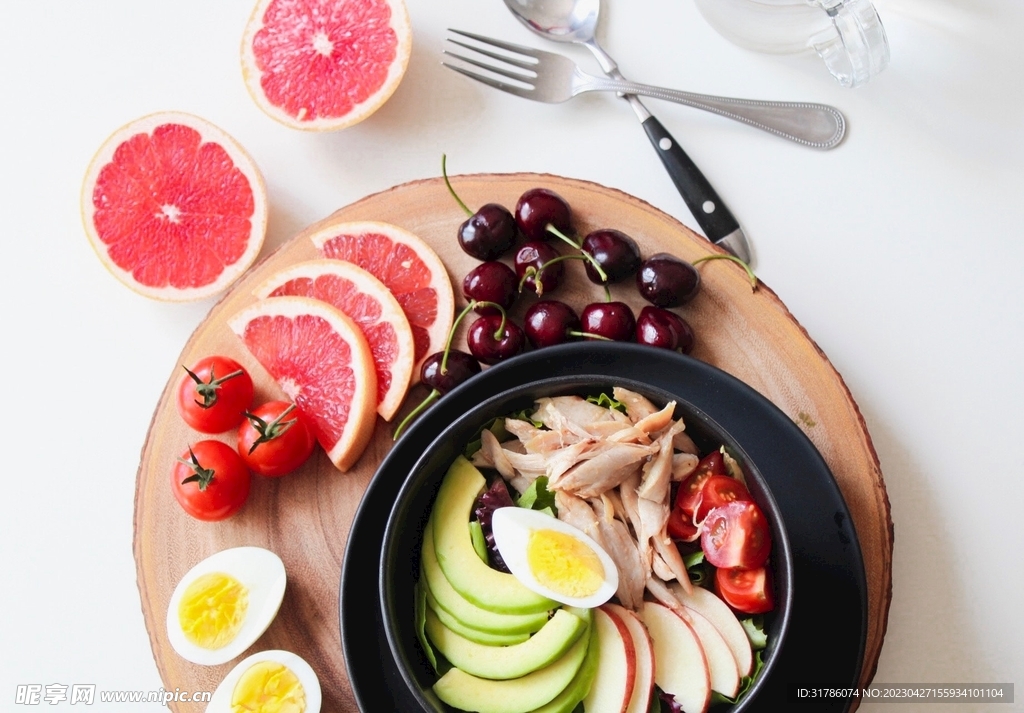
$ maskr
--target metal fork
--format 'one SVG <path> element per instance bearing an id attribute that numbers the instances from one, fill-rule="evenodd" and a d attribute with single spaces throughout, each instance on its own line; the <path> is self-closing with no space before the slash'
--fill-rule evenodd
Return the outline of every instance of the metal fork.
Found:
<path id="1" fill-rule="evenodd" d="M 844 137 L 846 124 L 843 114 L 833 107 L 815 103 L 763 101 L 721 97 L 676 90 L 587 74 L 569 58 L 559 54 L 531 48 L 449 28 L 449 32 L 472 39 L 485 47 L 479 47 L 448 37 L 448 42 L 492 61 L 444 50 L 444 54 L 466 64 L 506 78 L 516 83 L 507 82 L 463 66 L 442 62 L 447 67 L 490 86 L 520 97 L 547 103 L 562 103 L 583 92 L 604 91 L 647 96 L 671 101 L 724 116 L 812 148 L 830 149 L 838 145 Z M 488 50 L 487 46 L 504 50 L 506 55 Z"/>

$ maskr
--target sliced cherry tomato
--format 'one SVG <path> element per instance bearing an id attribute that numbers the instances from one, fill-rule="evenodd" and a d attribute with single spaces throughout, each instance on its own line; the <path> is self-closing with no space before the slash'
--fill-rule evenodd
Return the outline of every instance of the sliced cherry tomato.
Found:
<path id="1" fill-rule="evenodd" d="M 293 403 L 282 401 L 270 401 L 245 414 L 246 419 L 240 427 L 238 435 L 238 452 L 250 469 L 262 475 L 272 477 L 282 476 L 295 470 L 309 458 L 316 443 L 316 439 L 306 419 Z"/>
<path id="2" fill-rule="evenodd" d="M 730 476 L 720 475 L 714 475 L 706 479 L 702 488 L 694 519 L 695 522 L 702 522 L 710 511 L 715 508 L 734 501 L 751 501 L 752 499 L 745 485 L 737 479 Z"/>
<path id="3" fill-rule="evenodd" d="M 254 394 L 254 386 L 251 377 L 237 361 L 224 356 L 210 356 L 200 360 L 190 369 L 185 367 L 186 374 L 180 382 L 177 394 L 177 404 L 180 415 L 187 424 L 199 432 L 210 434 L 221 433 L 237 427 L 243 420 L 245 411 L 250 407 Z"/>
<path id="4" fill-rule="evenodd" d="M 708 454 L 701 459 L 695 469 L 681 484 L 676 494 L 674 506 L 692 518 L 695 512 L 704 482 L 713 475 L 728 475 L 722 453 L 716 450 Z"/>
<path id="5" fill-rule="evenodd" d="M 715 588 L 721 598 L 733 609 L 743 613 L 756 614 L 771 611 L 774 607 L 773 589 L 770 571 L 763 567 L 753 569 L 717 569 L 715 575 Z"/>
<path id="6" fill-rule="evenodd" d="M 710 511 L 701 528 L 701 546 L 709 563 L 720 568 L 733 568 L 754 569 L 762 566 L 766 561 L 771 549 L 771 540 L 767 519 L 755 503 L 748 501 L 733 501 Z"/>
<path id="7" fill-rule="evenodd" d="M 175 497 L 184 510 L 191 516 L 204 521 L 215 521 L 222 520 L 234 514 L 244 505 L 250 490 L 251 474 L 244 462 L 235 450 L 223 442 L 215 440 L 204 440 L 195 444 L 183 453 L 171 471 L 171 486 Z"/>
<path id="8" fill-rule="evenodd" d="M 679 508 L 673 507 L 670 512 L 667 524 L 667 532 L 672 539 L 688 542 L 692 542 L 698 540 L 700 530 L 694 525 L 690 516 L 686 514 Z"/>

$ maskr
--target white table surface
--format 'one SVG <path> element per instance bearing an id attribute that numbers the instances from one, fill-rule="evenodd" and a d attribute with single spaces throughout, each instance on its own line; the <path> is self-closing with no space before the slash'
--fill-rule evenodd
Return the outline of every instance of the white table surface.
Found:
<path id="1" fill-rule="evenodd" d="M 409 0 L 415 45 L 405 80 L 384 108 L 361 124 L 333 135 L 293 131 L 272 121 L 255 106 L 242 83 L 237 52 L 250 0 L 154 2 L 4 2 L 0 81 L 5 99 L 0 173 L 4 240 L 2 294 L 4 392 L 3 516 L 0 522 L 0 709 L 13 711 L 17 685 L 92 683 L 100 690 L 161 688 L 143 623 L 132 555 L 133 496 L 138 458 L 154 406 L 182 346 L 213 303 L 163 304 L 135 295 L 107 274 L 87 243 L 79 216 L 80 180 L 93 153 L 111 130 L 158 109 L 191 111 L 220 125 L 248 149 L 266 176 L 270 205 L 268 249 L 344 204 L 399 183 L 439 175 L 442 152 L 452 173 L 537 171 L 585 179 L 624 190 L 696 227 L 627 106 L 610 95 L 589 95 L 558 106 L 527 102 L 486 89 L 441 67 L 438 54 L 448 25 L 542 47 L 506 12 L 500 0 Z M 741 221 L 755 248 L 757 273 L 782 299 L 843 376 L 862 410 L 880 458 L 895 525 L 892 605 L 876 683 L 1024 682 L 1021 614 L 1024 480 L 1024 369 L 1024 271 L 1024 85 L 1020 78 L 1024 8 L 1018 0 L 876 0 L 892 45 L 892 66 L 865 87 L 847 91 L 831 80 L 814 54 L 782 57 L 747 53 L 715 34 L 688 0 L 606 0 L 601 38 L 628 77 L 694 91 L 755 98 L 821 101 L 838 106 L 849 118 L 848 138 L 832 152 L 812 151 L 709 114 L 651 100 L 648 105 L 694 158 Z M 1024 710 L 1015 706 L 957 705 L 960 711 Z M 119 705 L 109 710 L 163 711 L 162 705 Z M 563 50 L 596 70 L 584 49 Z M 42 703 L 39 710 L 83 708 Z M 908 703 L 897 711 L 933 709 Z"/>

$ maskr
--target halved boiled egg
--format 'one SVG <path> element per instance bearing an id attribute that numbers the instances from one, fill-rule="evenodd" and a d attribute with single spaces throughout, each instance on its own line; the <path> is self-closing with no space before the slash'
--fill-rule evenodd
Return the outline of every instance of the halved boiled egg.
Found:
<path id="1" fill-rule="evenodd" d="M 233 668 L 215 690 L 206 709 L 206 713 L 319 713 L 322 703 L 322 693 L 317 675 L 308 663 L 296 654 L 280 650 L 270 650 L 257 653 L 246 658 Z"/>
<path id="2" fill-rule="evenodd" d="M 224 663 L 240 655 L 262 635 L 277 614 L 283 599 L 286 583 L 285 565 L 276 554 L 263 548 L 247 546 L 223 550 L 201 561 L 184 575 L 172 593 L 167 612 L 168 637 L 174 650 L 186 660 L 203 665 L 216 665 Z"/>
<path id="3" fill-rule="evenodd" d="M 523 585 L 535 592 L 566 605 L 587 608 L 596 607 L 605 602 L 614 594 L 618 586 L 618 571 L 612 559 L 600 545 L 582 531 L 543 512 L 517 507 L 503 507 L 494 511 L 492 519 L 492 530 L 498 551 L 511 572 Z"/>

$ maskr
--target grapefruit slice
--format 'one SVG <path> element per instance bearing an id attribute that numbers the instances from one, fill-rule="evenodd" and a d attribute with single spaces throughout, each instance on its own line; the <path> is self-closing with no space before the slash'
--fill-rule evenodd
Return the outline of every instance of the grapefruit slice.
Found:
<path id="1" fill-rule="evenodd" d="M 172 301 L 200 300 L 223 291 L 253 263 L 264 242 L 267 218 L 266 189 L 260 172 L 245 151 L 225 132 L 201 118 L 175 111 L 145 116 L 115 131 L 103 144 L 87 169 L 81 196 L 82 220 L 91 245 L 109 271 L 127 286 L 148 297 Z"/>
<path id="2" fill-rule="evenodd" d="M 394 92 L 405 73 L 411 53 L 412 32 L 408 12 L 402 0 L 259 0 L 248 22 L 242 42 L 242 69 L 247 88 L 258 105 L 273 118 L 290 127 L 309 130 L 334 130 L 353 125 L 375 112 Z"/>
<path id="3" fill-rule="evenodd" d="M 444 265 L 433 249 L 417 236 L 396 226 L 380 222 L 337 222 L 320 226 L 310 237 L 314 245 L 324 257 L 343 260 L 356 264 L 371 273 L 387 286 L 401 305 L 409 321 L 415 341 L 415 360 L 413 381 L 418 383 L 420 363 L 431 354 L 443 350 L 454 318 L 454 296 L 451 283 Z"/>
<path id="4" fill-rule="evenodd" d="M 314 260 L 296 264 L 275 274 L 253 292 L 260 298 L 294 295 L 306 296 L 323 301 L 339 309 L 356 323 L 366 339 L 373 357 L 377 381 L 377 412 L 389 422 L 400 406 L 409 387 L 414 361 L 414 340 L 408 321 L 397 300 L 383 283 L 366 271 L 351 263 L 339 260 Z"/>
<path id="5" fill-rule="evenodd" d="M 229 326 L 287 395 L 310 420 L 318 441 L 338 470 L 347 471 L 356 462 L 370 441 L 376 422 L 376 376 L 370 349 L 358 326 L 341 311 L 321 301 L 299 296 L 265 298 L 228 319 Z"/>

